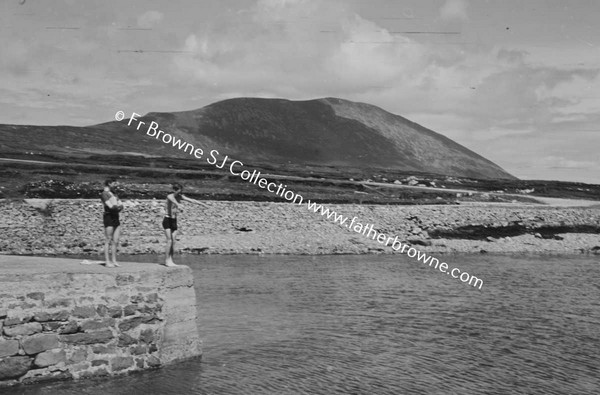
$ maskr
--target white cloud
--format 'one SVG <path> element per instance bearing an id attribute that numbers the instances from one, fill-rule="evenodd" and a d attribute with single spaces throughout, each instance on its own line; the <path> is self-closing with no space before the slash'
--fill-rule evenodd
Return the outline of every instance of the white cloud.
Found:
<path id="1" fill-rule="evenodd" d="M 442 19 L 449 20 L 457 19 L 460 20 L 468 20 L 467 7 L 466 1 L 462 0 L 447 0 L 444 4 L 440 9 L 440 16 Z"/>
<path id="2" fill-rule="evenodd" d="M 4 122 L 28 121 L 21 113 L 42 122 L 95 116 L 98 122 L 123 102 L 136 111 L 165 111 L 197 108 L 220 99 L 242 96 L 275 97 L 302 99 L 331 96 L 372 103 L 446 135 L 501 164 L 500 158 L 510 158 L 517 145 L 522 152 L 534 146 L 526 162 L 550 154 L 589 161 L 600 141 L 591 133 L 572 139 L 568 133 L 598 129 L 600 100 L 600 64 L 588 46 L 556 45 L 550 41 L 538 46 L 525 34 L 523 42 L 497 44 L 498 35 L 474 36 L 487 30 L 464 21 L 481 17 L 481 8 L 461 0 L 452 0 L 416 7 L 411 20 L 384 18 L 381 13 L 372 19 L 356 13 L 356 2 L 337 0 L 261 0 L 240 2 L 200 3 L 193 12 L 166 14 L 167 7 L 141 13 L 134 3 L 117 7 L 96 6 L 93 19 L 77 19 L 53 12 L 50 5 L 31 18 L 41 18 L 36 24 L 23 24 L 17 29 L 7 29 L 0 39 L 3 55 L 0 59 L 0 82 L 4 97 Z M 397 24 L 409 26 L 406 30 L 461 31 L 460 36 L 401 35 Z M 85 27 L 76 31 L 48 30 L 39 26 L 76 24 Z M 135 25 L 146 28 L 162 26 L 144 34 L 114 28 Z M 574 140 L 568 154 L 560 151 Z M 199 13 L 204 8 L 221 13 Z M 48 22 L 47 14 L 59 19 Z M 7 14 L 0 17 L 9 26 Z M 68 109 L 63 115 L 56 108 Z"/>
<path id="3" fill-rule="evenodd" d="M 575 114 L 579 104 L 563 92 L 580 88 L 598 76 L 597 70 L 561 69 L 527 63 L 528 53 L 522 50 L 501 47 L 467 52 L 458 48 L 422 42 L 390 32 L 376 23 L 344 9 L 342 3 L 331 0 L 261 0 L 252 8 L 227 21 L 217 21 L 214 28 L 189 34 L 181 48 L 192 53 L 174 56 L 174 80 L 191 83 L 222 97 L 241 93 L 245 96 L 269 94 L 292 99 L 332 96 L 369 102 L 401 115 L 419 113 L 419 122 L 444 134 L 446 128 L 438 122 L 449 112 L 462 120 L 463 131 L 455 127 L 452 134 L 476 136 L 480 140 L 531 132 L 538 125 L 548 124 L 557 115 L 564 116 L 565 108 Z M 449 1 L 443 7 L 444 15 L 464 16 L 467 8 L 463 2 Z"/>
<path id="4" fill-rule="evenodd" d="M 163 14 L 161 12 L 150 10 L 140 15 L 137 19 L 138 26 L 142 28 L 151 28 L 157 25 L 161 22 L 163 18 Z"/>

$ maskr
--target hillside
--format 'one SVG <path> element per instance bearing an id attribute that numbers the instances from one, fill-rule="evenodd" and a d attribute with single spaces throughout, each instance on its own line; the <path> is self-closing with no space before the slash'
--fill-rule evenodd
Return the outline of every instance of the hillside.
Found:
<path id="1" fill-rule="evenodd" d="M 490 161 L 443 136 L 397 115 L 392 114 L 372 105 L 331 98 L 306 101 L 293 101 L 278 99 L 237 98 L 218 102 L 196 110 L 170 113 L 149 113 L 140 119 L 148 124 L 156 120 L 161 129 L 207 150 L 215 149 L 234 158 L 247 162 L 363 168 L 377 168 L 486 179 L 513 179 L 515 178 Z M 171 146 L 145 136 L 143 132 L 127 126 L 125 121 L 115 121 L 87 127 L 0 125 L 0 133 L 7 137 L 0 140 L 1 153 L 32 151 L 45 153 L 52 152 L 79 154 L 111 154 L 122 153 L 152 156 L 173 157 L 184 156 Z"/>

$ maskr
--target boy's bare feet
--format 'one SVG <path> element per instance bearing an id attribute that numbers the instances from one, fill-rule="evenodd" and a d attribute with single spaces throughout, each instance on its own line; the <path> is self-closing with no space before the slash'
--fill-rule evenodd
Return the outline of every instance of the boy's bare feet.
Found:
<path id="1" fill-rule="evenodd" d="M 169 267 L 180 266 L 176 264 L 175 264 L 173 260 L 170 257 L 166 259 L 164 264 L 165 266 Z"/>

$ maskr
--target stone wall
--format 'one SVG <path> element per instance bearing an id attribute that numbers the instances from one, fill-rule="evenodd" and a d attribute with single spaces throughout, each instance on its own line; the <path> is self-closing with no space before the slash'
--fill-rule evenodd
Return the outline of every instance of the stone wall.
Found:
<path id="1" fill-rule="evenodd" d="M 7 256 L 0 256 L 0 386 L 51 380 L 115 375 L 148 368 L 155 368 L 174 361 L 200 355 L 200 343 L 197 328 L 196 302 L 191 270 L 187 267 L 167 268 L 156 264 L 122 263 L 120 268 L 112 269 L 96 265 L 82 265 L 76 260 Z"/>

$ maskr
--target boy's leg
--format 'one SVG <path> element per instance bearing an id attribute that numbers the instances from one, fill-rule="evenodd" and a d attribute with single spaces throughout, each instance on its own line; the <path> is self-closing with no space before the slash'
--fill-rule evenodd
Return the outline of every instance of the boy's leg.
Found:
<path id="1" fill-rule="evenodd" d="M 171 260 L 172 260 L 175 251 L 176 235 L 178 231 L 179 230 L 174 230 L 173 232 L 172 230 L 171 237 L 172 240 L 171 245 L 171 254 L 170 252 Z"/>
<path id="2" fill-rule="evenodd" d="M 120 226 L 117 226 L 114 230 L 112 240 L 113 241 L 112 248 L 112 261 L 113 265 L 117 266 L 121 266 L 117 263 L 116 253 L 119 241 L 120 235 Z"/>
<path id="3" fill-rule="evenodd" d="M 177 230 L 172 230 L 170 233 L 169 248 L 168 257 L 166 260 L 165 265 L 168 266 L 178 266 L 173 261 L 173 257 L 175 249 L 175 245 L 176 237 Z"/>
<path id="4" fill-rule="evenodd" d="M 104 246 L 105 258 L 105 264 L 110 267 L 112 265 L 111 263 L 109 254 L 110 244 L 113 239 L 114 228 L 110 226 L 104 228 L 105 230 L 105 242 Z"/>
<path id="5" fill-rule="evenodd" d="M 165 265 L 168 265 L 171 260 L 172 242 L 171 228 L 166 228 L 165 230 L 164 228 L 166 238 L 165 257 Z"/>

